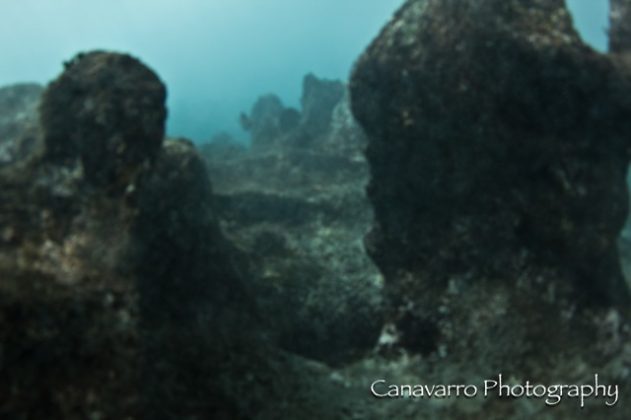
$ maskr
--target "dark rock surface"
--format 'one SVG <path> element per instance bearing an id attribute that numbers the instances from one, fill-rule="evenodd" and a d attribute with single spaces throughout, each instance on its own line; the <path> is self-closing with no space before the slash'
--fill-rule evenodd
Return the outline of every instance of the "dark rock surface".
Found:
<path id="1" fill-rule="evenodd" d="M 400 10 L 358 61 L 351 82 L 352 110 L 369 138 L 367 153 L 372 177 L 367 191 L 375 210 L 375 225 L 366 239 L 370 254 L 384 274 L 391 317 L 403 348 L 425 355 L 436 365 L 431 376 L 438 383 L 467 383 L 478 376 L 499 372 L 549 383 L 598 371 L 627 390 L 631 389 L 629 372 L 611 367 L 617 363 L 629 363 L 629 290 L 621 276 L 616 239 L 627 214 L 626 172 L 629 159 L 631 80 L 612 58 L 598 54 L 580 42 L 562 0 L 507 1 L 503 0 L 462 1 L 410 0 Z M 523 414 L 519 405 L 487 402 L 483 417 L 506 418 Z M 616 339 L 603 351 L 603 333 L 613 319 Z M 619 416 L 625 411 L 620 406 L 615 413 L 594 408 L 586 417 Z M 457 404 L 443 416 L 457 418 L 464 407 Z M 559 418 L 571 418 L 571 409 L 554 412 Z"/>
<path id="2" fill-rule="evenodd" d="M 31 150 L 35 146 L 33 141 L 35 137 L 34 128 L 37 122 L 37 108 L 43 89 L 40 85 L 32 83 L 23 83 L 0 88 L 0 167 L 5 166 L 17 160 L 24 158 Z"/>
<path id="3" fill-rule="evenodd" d="M 265 337 L 264 320 L 245 283 L 247 264 L 241 264 L 242 255 L 225 239 L 218 226 L 210 183 L 203 160 L 189 141 L 160 139 L 164 124 L 164 88 L 152 71 L 130 56 L 106 52 L 80 54 L 45 91 L 39 130 L 44 153 L 34 153 L 0 170 L 0 372 L 0 418 L 15 419 L 136 419 L 277 418 L 322 417 L 331 418 L 343 408 L 332 399 L 338 388 L 328 380 L 326 369 L 278 351 Z M 91 148 L 101 151 L 101 161 L 94 162 Z M 65 103 L 70 114 L 52 105 L 58 101 Z M 93 101 L 87 110 L 80 105 Z"/>
<path id="4" fill-rule="evenodd" d="M 622 53 L 626 55 L 631 54 L 631 27 L 629 23 L 631 20 L 631 1 L 627 0 L 610 0 L 610 20 L 609 43 L 609 51 L 616 53 Z"/>
<path id="5" fill-rule="evenodd" d="M 86 182 L 79 162 L 57 165 L 44 159 L 42 133 L 51 127 L 41 120 L 36 141 L 38 145 L 28 156 L 0 169 L 0 321 L 2 357 L 0 372 L 3 378 L 0 393 L 0 418 L 32 418 L 73 419 L 97 417 L 118 418 L 138 415 L 140 361 L 137 300 L 137 287 L 123 260 L 130 235 L 125 226 L 132 216 L 120 197 L 107 197 Z"/>
<path id="6" fill-rule="evenodd" d="M 271 140 L 263 143 L 252 129 L 252 148 L 230 156 L 224 152 L 230 149 L 223 138 L 201 147 L 209 163 L 210 174 L 215 188 L 218 216 L 230 239 L 252 257 L 252 269 L 255 274 L 258 300 L 264 312 L 271 315 L 278 342 L 288 351 L 336 365 L 359 357 L 374 346 L 381 326 L 381 277 L 364 252 L 361 240 L 371 222 L 372 215 L 364 193 L 368 172 L 362 152 L 365 139 L 353 119 L 344 96 L 344 84 L 337 81 L 320 80 L 309 74 L 304 80 L 303 113 L 296 125 L 276 126 L 277 130 Z M 253 116 L 264 114 L 260 109 L 265 103 L 268 110 L 280 111 L 283 106 L 272 96 L 264 96 L 255 105 L 251 120 L 260 121 Z"/>
<path id="7" fill-rule="evenodd" d="M 611 0 L 610 33 L 610 43 L 609 48 L 611 53 L 619 62 L 621 67 L 626 67 L 631 74 L 631 24 L 631 2 L 627 0 Z M 631 289 L 631 212 L 630 212 L 618 243 L 619 247 L 623 271 L 627 280 L 627 283 Z M 631 171 L 627 172 L 627 185 L 630 192 L 631 190 Z"/>
<path id="8" fill-rule="evenodd" d="M 325 135 L 330 129 L 333 111 L 335 107 L 339 104 L 344 96 L 346 89 L 342 81 L 320 79 L 311 74 L 304 76 L 303 85 L 303 94 L 301 99 L 302 111 L 302 119 L 301 123 L 304 135 L 311 137 L 317 137 Z"/>
<path id="9" fill-rule="evenodd" d="M 79 55 L 65 64 L 66 70 L 48 88 L 42 99 L 41 113 L 47 157 L 56 162 L 71 161 L 79 156 L 86 179 L 95 184 L 110 188 L 127 183 L 130 172 L 155 156 L 160 148 L 164 133 L 166 89 L 155 73 L 130 55 L 114 55 L 97 51 Z"/>

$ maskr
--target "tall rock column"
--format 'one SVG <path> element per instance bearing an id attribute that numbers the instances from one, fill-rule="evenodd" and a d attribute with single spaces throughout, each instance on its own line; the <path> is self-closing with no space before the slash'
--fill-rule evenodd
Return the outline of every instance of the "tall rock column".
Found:
<path id="1" fill-rule="evenodd" d="M 410 0 L 401 8 L 357 62 L 351 81 L 352 110 L 370 138 L 366 154 L 372 171 L 368 194 L 375 208 L 376 222 L 365 240 L 369 252 L 384 274 L 394 322 L 400 332 L 403 347 L 426 354 L 439 354 L 467 362 L 461 367 L 486 372 L 490 367 L 524 373 L 539 372 L 543 378 L 555 375 L 550 352 L 585 355 L 593 350 L 604 312 L 625 313 L 630 296 L 619 269 L 616 240 L 627 213 L 626 168 L 629 160 L 628 139 L 631 132 L 631 79 L 608 57 L 595 52 L 581 42 L 562 0 Z"/>
<path id="2" fill-rule="evenodd" d="M 249 314 L 253 307 L 232 259 L 236 255 L 222 235 L 215 220 L 210 183 L 203 160 L 188 141 L 164 141 L 166 88 L 155 73 L 141 62 L 128 54 L 97 51 L 77 55 L 44 91 L 40 107 L 40 120 L 31 154 L 0 169 L 0 345 L 1 351 L 0 418 L 91 418 L 237 418 L 249 407 L 241 397 L 227 390 L 246 380 L 240 372 L 249 366 L 253 352 L 264 360 Z M 256 362 L 252 376 L 268 368 Z"/>

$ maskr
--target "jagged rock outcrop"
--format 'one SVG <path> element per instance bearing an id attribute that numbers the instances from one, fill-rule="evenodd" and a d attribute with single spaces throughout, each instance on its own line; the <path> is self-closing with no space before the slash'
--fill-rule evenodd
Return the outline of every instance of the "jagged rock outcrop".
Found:
<path id="1" fill-rule="evenodd" d="M 341 82 L 320 80 L 309 74 L 304 81 L 303 114 L 298 125 L 282 128 L 263 148 L 252 131 L 252 148 L 228 158 L 220 142 L 202 146 L 209 163 L 211 178 L 215 187 L 218 215 L 224 229 L 233 241 L 253 256 L 253 270 L 256 274 L 257 296 L 264 312 L 271 315 L 278 342 L 284 348 L 295 353 L 336 365 L 357 358 L 374 347 L 381 325 L 381 277 L 364 252 L 361 240 L 370 223 L 372 215 L 363 191 L 367 178 L 367 165 L 361 153 L 364 143 L 363 135 L 351 115 Z M 269 97 L 262 97 L 254 108 L 268 102 Z"/>
<path id="2" fill-rule="evenodd" d="M 271 94 L 260 97 L 253 106 L 249 115 L 242 113 L 240 117 L 240 122 L 243 129 L 250 132 L 251 138 L 251 147 L 255 149 L 264 149 L 272 147 L 282 142 L 285 134 L 296 127 L 301 114 L 296 109 L 285 107 L 279 97 Z"/>
<path id="3" fill-rule="evenodd" d="M 362 148 L 361 130 L 356 126 L 352 117 L 344 112 L 348 109 L 345 84 L 341 81 L 321 79 L 309 73 L 303 80 L 303 91 L 301 99 L 301 111 L 284 105 L 278 96 L 272 94 L 261 96 L 253 106 L 250 114 L 241 113 L 240 120 L 242 127 L 250 133 L 250 145 L 254 152 L 266 152 L 273 148 L 316 150 L 322 151 L 327 143 L 330 148 L 336 148 L 339 155 L 342 147 L 348 146 L 346 152 Z M 333 131 L 344 126 L 349 128 L 346 133 L 337 133 Z"/>
<path id="4" fill-rule="evenodd" d="M 36 135 L 34 131 L 37 121 L 37 108 L 43 88 L 39 84 L 29 83 L 11 85 L 0 88 L 0 168 L 27 156 L 34 146 L 34 139 Z"/>
<path id="5" fill-rule="evenodd" d="M 372 177 L 367 191 L 375 211 L 375 225 L 365 240 L 370 254 L 384 274 L 392 321 L 400 335 L 400 346 L 425 355 L 435 363 L 434 383 L 466 383 L 477 376 L 501 372 L 546 383 L 581 378 L 579 364 L 588 372 L 598 370 L 625 389 L 631 389 L 631 378 L 610 366 L 630 356 L 627 344 L 629 291 L 621 276 L 616 240 L 627 213 L 626 171 L 629 159 L 631 79 L 611 58 L 597 53 L 581 43 L 562 0 L 490 0 L 466 1 L 410 0 L 402 7 L 358 61 L 351 80 L 352 110 L 370 140 L 366 151 Z M 486 402 L 484 418 L 503 412 L 502 418 L 520 415 L 520 406 Z M 615 414 L 594 408 L 587 416 L 621 416 L 621 406 Z M 616 340 L 611 342 L 603 336 L 614 318 Z M 457 404 L 443 416 L 455 418 L 462 414 Z M 569 409 L 555 414 L 571 418 Z"/>

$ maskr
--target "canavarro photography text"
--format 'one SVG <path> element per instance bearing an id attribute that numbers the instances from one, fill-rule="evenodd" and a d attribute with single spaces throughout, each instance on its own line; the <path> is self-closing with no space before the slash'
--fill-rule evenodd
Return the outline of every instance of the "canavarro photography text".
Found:
<path id="1" fill-rule="evenodd" d="M 523 383 L 505 383 L 501 373 L 496 378 L 484 380 L 482 384 L 395 384 L 389 383 L 384 379 L 377 379 L 370 385 L 370 390 L 375 398 L 424 398 L 428 399 L 451 398 L 474 398 L 480 395 L 486 398 L 490 397 L 511 398 L 529 398 L 542 399 L 547 406 L 555 406 L 559 404 L 565 399 L 575 399 L 582 409 L 587 399 L 602 399 L 605 405 L 611 407 L 615 406 L 619 399 L 619 387 L 615 384 L 604 384 L 599 381 L 599 374 L 594 374 L 593 380 L 588 383 L 576 384 L 558 384 L 546 385 L 532 383 L 528 380 Z"/>

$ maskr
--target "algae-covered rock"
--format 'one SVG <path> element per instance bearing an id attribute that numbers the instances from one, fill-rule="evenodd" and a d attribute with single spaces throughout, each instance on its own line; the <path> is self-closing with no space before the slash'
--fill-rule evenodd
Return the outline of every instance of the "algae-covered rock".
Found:
<path id="1" fill-rule="evenodd" d="M 42 99 L 41 108 L 41 120 L 47 155 L 53 161 L 67 161 L 80 157 L 86 179 L 92 184 L 113 187 L 126 181 L 131 171 L 145 161 L 154 157 L 160 148 L 164 133 L 166 89 L 154 72 L 134 57 L 124 54 L 114 54 L 98 51 L 78 55 L 67 63 L 65 71 L 48 88 Z"/>
<path id="2" fill-rule="evenodd" d="M 569 272 L 576 292 L 611 301 L 628 299 L 615 260 L 615 238 L 626 216 L 627 200 L 624 182 L 627 159 L 625 135 L 628 131 L 629 82 L 606 57 L 597 54 L 581 43 L 561 2 L 464 2 L 411 1 L 407 3 L 358 62 L 352 82 L 353 110 L 371 138 L 367 152 L 372 176 L 369 193 L 379 219 L 370 239 L 374 257 L 386 272 L 404 268 L 436 271 L 431 281 L 444 283 L 452 273 L 465 273 L 472 267 L 505 270 L 505 258 L 511 259 L 523 249 Z M 434 258 L 438 251 L 445 257 Z"/>
<path id="3" fill-rule="evenodd" d="M 332 418 L 346 409 L 346 401 L 334 399 L 343 385 L 330 381 L 327 367 L 286 353 L 269 338 L 270 315 L 262 312 L 250 284 L 249 257 L 236 249 L 223 235 L 205 163 L 189 140 L 163 140 L 158 134 L 164 130 L 164 88 L 152 71 L 130 56 L 108 52 L 81 54 L 44 93 L 40 128 L 45 140 L 45 154 L 34 151 L 0 171 L 0 376 L 0 417 L 10 419 L 87 419 Z M 67 107 L 57 108 L 58 101 Z"/>
<path id="4" fill-rule="evenodd" d="M 372 175 L 367 193 L 375 211 L 375 224 L 365 240 L 370 254 L 384 274 L 391 319 L 399 345 L 430 360 L 435 383 L 463 383 L 498 372 L 545 382 L 570 381 L 592 371 L 607 371 L 608 379 L 629 390 L 630 376 L 610 366 L 629 357 L 624 343 L 628 334 L 629 290 L 621 276 L 616 240 L 627 213 L 626 171 L 629 158 L 631 80 L 612 58 L 595 52 L 580 41 L 563 1 L 534 0 L 526 1 L 487 0 L 467 1 L 410 0 L 401 8 L 357 62 L 350 85 L 353 112 L 369 138 L 366 154 Z M 483 416 L 505 418 L 524 414 L 518 403 L 499 405 L 487 400 Z M 617 339 L 610 343 L 602 333 L 613 318 Z M 458 419 L 459 402 L 442 416 Z M 623 415 L 594 409 L 587 416 Z M 554 413 L 561 418 L 573 417 L 565 408 Z"/>
<path id="5" fill-rule="evenodd" d="M 248 315 L 223 297 L 244 295 L 229 259 L 230 249 L 214 220 L 209 182 L 203 162 L 186 142 L 169 142 L 161 148 L 164 125 L 164 88 L 152 71 L 128 55 L 100 52 L 80 55 L 44 93 L 41 121 L 47 152 L 30 156 L 3 169 L 0 175 L 0 315 L 2 359 L 1 370 L 0 418 L 169 418 L 165 413 L 176 412 L 184 416 L 233 410 L 236 402 L 199 395 L 199 388 L 210 394 L 214 388 L 208 378 L 228 373 L 216 370 L 217 359 L 208 359 L 214 370 L 199 361 L 209 352 L 223 358 L 225 347 L 208 335 L 222 336 L 217 327 L 230 328 L 227 318 L 246 321 Z M 182 345 L 188 349 L 187 360 L 174 360 Z M 176 401 L 166 398 L 163 390 L 178 390 Z M 217 313 L 238 313 L 231 317 Z"/>
<path id="6" fill-rule="evenodd" d="M 627 0 L 610 0 L 610 20 L 609 43 L 609 51 L 616 53 L 623 53 L 627 54 L 631 52 L 631 27 L 629 23 L 631 19 L 631 1 Z"/>

